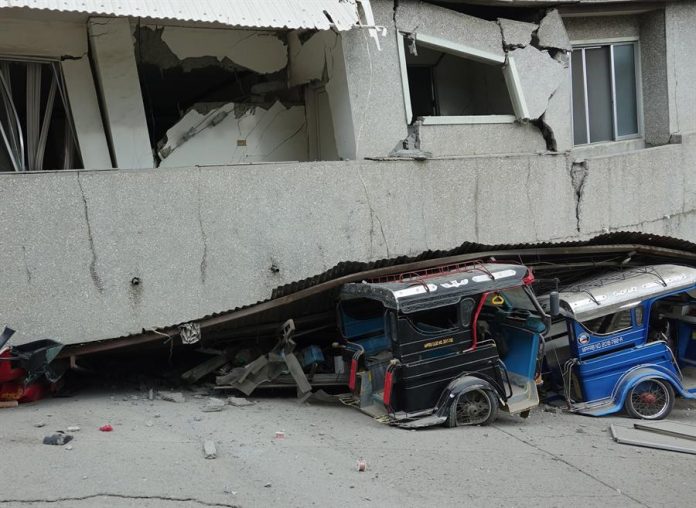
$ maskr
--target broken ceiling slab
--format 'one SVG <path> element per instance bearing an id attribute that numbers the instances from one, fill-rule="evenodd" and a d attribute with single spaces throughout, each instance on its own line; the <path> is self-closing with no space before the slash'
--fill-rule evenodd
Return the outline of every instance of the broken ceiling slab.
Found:
<path id="1" fill-rule="evenodd" d="M 236 64 L 256 72 L 266 74 L 281 70 L 287 66 L 287 50 L 285 45 L 273 32 L 232 30 L 213 30 L 200 28 L 165 27 L 162 32 L 162 40 L 176 56 L 180 60 L 211 56 L 222 62 L 227 59 Z"/>
<path id="2" fill-rule="evenodd" d="M 261 8 L 257 0 L 210 0 L 203 2 L 183 2 L 179 0 L 140 0 L 136 2 L 129 0 L 60 0 L 0 0 L 0 8 L 23 8 L 48 11 L 81 13 L 93 15 L 131 17 L 144 19 L 209 23 L 234 27 L 308 29 L 327 30 L 333 28 L 340 30 L 349 30 L 359 22 L 356 0 L 285 0 L 273 3 L 272 7 Z"/>
<path id="3" fill-rule="evenodd" d="M 563 65 L 552 58 L 548 52 L 539 50 L 531 46 L 514 50 L 508 53 L 514 60 L 530 119 L 539 119 L 547 109 L 550 98 L 559 87 L 562 81 L 567 78 L 567 70 Z"/>
<path id="4" fill-rule="evenodd" d="M 289 62 L 289 86 L 296 86 L 314 81 L 318 81 L 330 78 L 327 62 L 331 60 L 330 49 L 337 44 L 337 36 L 334 32 L 328 31 L 317 32 L 308 39 L 303 42 L 300 34 L 296 31 L 288 34 Z"/>
<path id="5" fill-rule="evenodd" d="M 459 13 L 452 10 L 413 0 L 399 2 L 396 12 L 396 26 L 399 31 L 416 35 L 417 42 L 419 33 L 430 36 L 462 46 L 484 52 L 503 59 L 505 55 L 501 41 L 501 31 L 499 25 L 495 22 Z"/>
<path id="6" fill-rule="evenodd" d="M 572 48 L 564 23 L 557 9 L 552 9 L 546 15 L 540 23 L 537 34 L 538 40 L 538 46 L 541 48 L 558 49 L 566 51 L 570 51 Z"/>
<path id="7" fill-rule="evenodd" d="M 259 105 L 227 103 L 202 115 L 195 106 L 176 124 L 167 131 L 167 142 L 159 152 L 162 161 L 159 167 L 178 167 L 196 165 L 230 164 L 248 162 L 287 161 L 303 161 L 308 159 L 308 145 L 304 105 L 286 107 L 277 100 L 268 110 Z"/>
<path id="8" fill-rule="evenodd" d="M 502 18 L 497 19 L 501 29 L 503 40 L 503 44 L 506 49 L 522 48 L 530 44 L 532 37 L 532 33 L 539 27 L 532 23 L 523 22 Z"/>

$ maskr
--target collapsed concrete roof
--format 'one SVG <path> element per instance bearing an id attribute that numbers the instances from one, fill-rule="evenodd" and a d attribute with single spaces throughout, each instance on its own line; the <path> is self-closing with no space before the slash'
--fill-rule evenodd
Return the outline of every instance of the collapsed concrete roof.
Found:
<path id="1" fill-rule="evenodd" d="M 278 0 L 259 2 L 252 0 L 208 0 L 204 2 L 193 2 L 181 0 L 140 0 L 136 2 L 128 0 L 27 0 L 0 0 L 0 8 L 10 8 L 40 10 L 93 15 L 138 17 L 154 20 L 167 20 L 221 24 L 228 27 L 309 29 L 326 30 L 332 28 L 339 30 L 349 30 L 359 22 L 356 0 Z"/>

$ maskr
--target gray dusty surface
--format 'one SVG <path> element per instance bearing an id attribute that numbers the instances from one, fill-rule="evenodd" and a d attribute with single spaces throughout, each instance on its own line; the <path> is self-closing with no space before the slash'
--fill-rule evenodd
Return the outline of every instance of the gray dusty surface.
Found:
<path id="1" fill-rule="evenodd" d="M 696 497 L 696 457 L 612 443 L 606 428 L 612 423 L 629 426 L 633 421 L 622 417 L 599 419 L 535 410 L 527 420 L 503 415 L 493 426 L 409 431 L 387 427 L 349 407 L 318 404 L 300 406 L 292 399 L 257 397 L 255 406 L 227 407 L 221 412 L 201 412 L 207 398 L 196 398 L 189 392 L 184 403 L 147 400 L 147 394 L 135 391 L 99 391 L 0 410 L 0 505 L 10 507 L 110 507 L 297 506 L 373 506 L 377 507 L 464 506 L 538 507 L 543 506 L 692 506 Z M 45 435 L 74 425 L 79 426 L 69 449 L 41 444 Z M 696 405 L 679 401 L 671 419 L 696 425 Z M 217 459 L 204 459 L 202 445 L 207 438 L 216 441 Z M 358 473 L 356 461 L 365 458 L 368 471 Z M 97 428 L 109 422 L 115 430 L 106 434 Z M 277 431 L 284 431 L 285 439 L 275 439 Z"/>

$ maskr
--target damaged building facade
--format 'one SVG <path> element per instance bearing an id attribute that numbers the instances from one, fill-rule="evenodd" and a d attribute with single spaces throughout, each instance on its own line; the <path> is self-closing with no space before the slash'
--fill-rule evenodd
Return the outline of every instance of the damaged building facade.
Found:
<path id="1" fill-rule="evenodd" d="M 607 231 L 640 231 L 693 240 L 696 230 L 696 67 L 689 50 L 696 46 L 696 1 L 628 2 L 337 0 L 286 1 L 271 10 L 261 2 L 207 3 L 111 1 L 108 10 L 100 2 L 0 0 L 0 233 L 3 239 L 0 320 L 18 330 L 16 344 L 45 337 L 71 343 L 117 337 L 180 323 L 268 298 L 273 288 L 319 273 L 343 261 L 367 261 L 451 248 L 467 241 L 494 244 L 585 239 Z"/>

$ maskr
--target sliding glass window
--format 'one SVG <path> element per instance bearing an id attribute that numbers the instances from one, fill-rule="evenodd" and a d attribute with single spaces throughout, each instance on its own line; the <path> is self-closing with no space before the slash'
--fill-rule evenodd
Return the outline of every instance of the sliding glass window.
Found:
<path id="1" fill-rule="evenodd" d="M 574 144 L 577 145 L 634 138 L 640 135 L 637 61 L 638 55 L 637 44 L 633 42 L 576 47 L 572 52 L 571 59 L 572 89 L 572 101 Z"/>

